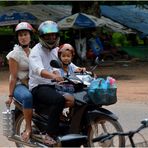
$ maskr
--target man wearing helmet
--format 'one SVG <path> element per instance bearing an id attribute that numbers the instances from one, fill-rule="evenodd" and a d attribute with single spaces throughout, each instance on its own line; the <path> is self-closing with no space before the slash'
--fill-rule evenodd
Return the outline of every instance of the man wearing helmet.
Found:
<path id="1" fill-rule="evenodd" d="M 38 29 L 39 35 L 39 40 L 42 45 L 46 48 L 50 50 L 51 50 L 56 47 L 60 45 L 59 44 L 60 38 L 58 34 L 59 30 L 57 24 L 55 22 L 49 21 L 45 21 L 47 22 L 44 22 L 40 25 Z"/>
<path id="2" fill-rule="evenodd" d="M 7 57 L 9 64 L 10 77 L 9 80 L 9 94 L 8 99 L 6 102 L 6 104 L 10 106 L 10 103 L 11 105 L 13 99 L 17 100 L 18 102 L 22 103 L 23 109 L 24 118 L 26 122 L 26 128 L 24 132 L 22 134 L 22 140 L 27 141 L 28 141 L 31 133 L 31 129 L 32 109 L 32 104 L 33 100 L 32 95 L 28 88 L 29 68 L 29 56 L 31 49 L 29 48 L 31 40 L 31 36 L 33 29 L 31 25 L 29 23 L 25 22 L 22 22 L 18 24 L 15 29 L 16 35 L 18 42 L 18 44 L 15 44 L 13 50 L 7 54 L 9 55 L 5 56 Z"/>
<path id="3" fill-rule="evenodd" d="M 29 88 L 32 92 L 34 99 L 35 107 L 36 111 L 42 112 L 41 111 L 40 105 L 44 106 L 44 111 L 45 109 L 47 116 L 48 114 L 48 127 L 46 136 L 44 141 L 46 144 L 53 145 L 57 142 L 53 139 L 53 135 L 54 137 L 58 131 L 59 121 L 60 115 L 64 107 L 65 103 L 65 99 L 61 94 L 57 92 L 53 86 L 53 84 L 52 80 L 60 81 L 64 81 L 62 77 L 58 75 L 53 73 L 53 69 L 50 65 L 50 61 L 58 58 L 58 52 L 59 38 L 58 34 L 59 30 L 57 25 L 55 22 L 51 21 L 46 21 L 42 23 L 41 23 L 38 29 L 39 35 L 39 43 L 34 46 L 29 57 L 30 66 L 29 73 L 29 78 L 30 76 L 29 83 Z"/>

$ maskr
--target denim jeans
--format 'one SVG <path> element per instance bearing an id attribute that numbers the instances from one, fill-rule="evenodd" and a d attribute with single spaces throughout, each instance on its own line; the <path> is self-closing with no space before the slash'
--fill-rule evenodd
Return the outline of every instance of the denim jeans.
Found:
<path id="1" fill-rule="evenodd" d="M 31 109 L 33 105 L 33 99 L 32 94 L 26 86 L 21 84 L 20 84 L 16 85 L 16 86 L 14 90 L 14 94 L 13 95 L 15 99 L 23 105 L 23 108 L 27 109 Z"/>

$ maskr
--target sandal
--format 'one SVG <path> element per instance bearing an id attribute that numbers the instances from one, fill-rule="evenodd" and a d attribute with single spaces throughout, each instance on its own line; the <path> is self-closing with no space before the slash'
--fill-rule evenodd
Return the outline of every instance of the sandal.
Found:
<path id="1" fill-rule="evenodd" d="M 28 142 L 30 138 L 31 134 L 31 130 L 30 132 L 25 130 L 21 133 L 21 139 L 26 142 Z"/>
<path id="2" fill-rule="evenodd" d="M 56 144 L 57 142 L 51 137 L 47 134 L 45 135 L 44 144 L 45 144 L 49 146 L 52 146 Z"/>

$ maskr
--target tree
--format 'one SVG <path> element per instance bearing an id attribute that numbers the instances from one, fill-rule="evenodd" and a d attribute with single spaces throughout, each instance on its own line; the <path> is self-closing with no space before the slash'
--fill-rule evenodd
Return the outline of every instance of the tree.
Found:
<path id="1" fill-rule="evenodd" d="M 82 1 L 78 1 L 76 2 L 72 2 L 72 14 L 77 13 L 79 12 L 88 14 L 93 15 L 97 17 L 98 17 L 102 16 L 99 14 L 101 14 L 100 10 L 99 3 L 98 1 L 88 1 L 86 2 Z"/>
<path id="2" fill-rule="evenodd" d="M 146 1 L 71 1 L 72 7 L 72 14 L 80 12 L 96 16 L 97 17 L 101 17 L 101 14 L 100 5 L 136 5 L 137 7 L 141 7 L 147 9 L 148 9 L 148 6 Z"/>
<path id="3" fill-rule="evenodd" d="M 25 5 L 32 4 L 32 1 L 30 0 L 26 0 L 28 1 L 1 1 L 0 4 L 2 6 L 8 6 L 21 5 Z"/>

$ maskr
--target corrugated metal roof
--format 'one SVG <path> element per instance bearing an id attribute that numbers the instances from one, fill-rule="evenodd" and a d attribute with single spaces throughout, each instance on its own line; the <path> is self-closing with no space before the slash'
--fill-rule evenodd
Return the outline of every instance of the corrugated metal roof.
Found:
<path id="1" fill-rule="evenodd" d="M 32 14 L 38 18 L 38 24 L 39 24 L 43 21 L 48 20 L 50 19 L 54 21 L 58 21 L 63 18 L 67 16 L 71 15 L 72 6 L 68 5 L 45 5 L 39 4 L 37 5 L 22 5 L 12 6 L 4 7 L 0 7 L 0 15 L 1 15 L 8 12 L 7 11 L 13 10 L 22 11 L 28 12 Z M 122 6 L 118 8 L 117 8 L 113 6 L 101 6 L 102 14 L 106 17 L 101 17 L 101 19 L 102 19 L 106 22 L 106 26 L 114 31 L 119 32 L 125 33 L 129 33 L 134 32 L 128 28 L 133 28 L 131 27 L 122 21 L 118 21 L 120 23 L 115 23 L 117 22 L 117 17 L 116 15 L 120 14 L 119 10 L 118 12 L 116 11 L 121 9 L 118 9 L 124 7 L 124 8 L 128 7 L 130 6 L 125 6 L 127 7 Z M 129 10 L 127 10 L 126 13 L 125 18 L 127 15 Z M 139 15 L 139 12 L 136 14 Z M 111 14 L 112 16 L 112 17 L 110 16 Z M 110 18 L 112 19 L 107 19 Z M 116 22 L 113 21 L 115 20 Z M 123 13 L 125 13 L 124 11 Z M 141 16 L 140 18 L 142 18 Z M 147 14 L 147 11 L 146 12 Z M 122 20 L 122 17 L 121 18 Z M 124 25 L 121 25 L 122 24 Z M 148 29 L 147 30 L 148 32 Z"/>
<path id="2" fill-rule="evenodd" d="M 24 12 L 29 12 L 38 18 L 39 22 L 37 23 L 41 23 L 43 21 L 50 20 L 48 19 L 55 21 L 57 21 L 66 16 L 70 15 L 71 13 L 71 6 L 65 5 L 45 5 L 40 4 L 36 5 L 22 5 L 12 6 L 4 7 L 0 7 L 0 15 L 1 15 L 8 12 L 9 10 L 9 13 L 12 9 L 12 11 L 16 10 L 21 12 L 26 11 Z"/>
<path id="3" fill-rule="evenodd" d="M 136 5 L 130 5 L 114 6 L 108 6 L 105 5 L 101 6 L 101 9 L 102 15 L 111 19 L 124 25 L 129 27 L 130 28 L 134 29 L 142 33 L 146 36 L 148 36 L 148 9 L 145 9 L 140 7 L 136 7 Z"/>

